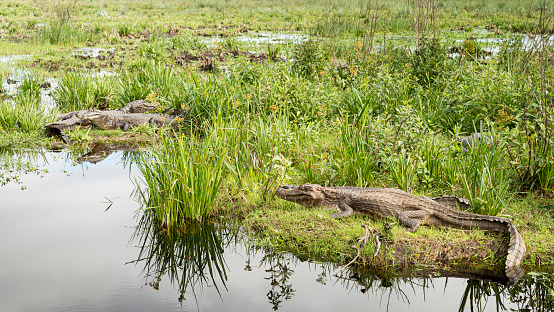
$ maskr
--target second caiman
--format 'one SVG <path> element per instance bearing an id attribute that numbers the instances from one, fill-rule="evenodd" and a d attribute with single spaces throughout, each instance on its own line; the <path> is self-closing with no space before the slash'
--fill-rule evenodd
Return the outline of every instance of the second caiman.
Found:
<path id="1" fill-rule="evenodd" d="M 452 196 L 445 200 L 439 198 L 433 199 L 415 196 L 398 189 L 382 188 L 340 187 L 325 187 L 315 184 L 304 184 L 299 186 L 291 185 L 280 186 L 275 193 L 280 198 L 308 207 L 337 207 L 342 211 L 331 214 L 333 218 L 347 217 L 357 212 L 386 217 L 392 217 L 396 219 L 411 231 L 415 231 L 420 225 L 428 225 L 465 230 L 477 229 L 502 232 L 510 234 L 510 240 L 506 262 L 506 275 L 513 284 L 521 275 L 522 271 L 519 267 L 526 253 L 526 248 L 524 240 L 510 219 L 499 217 L 477 214 L 459 210 L 448 206 L 446 202 L 452 202 Z M 459 204 L 467 204 L 461 198 Z"/>

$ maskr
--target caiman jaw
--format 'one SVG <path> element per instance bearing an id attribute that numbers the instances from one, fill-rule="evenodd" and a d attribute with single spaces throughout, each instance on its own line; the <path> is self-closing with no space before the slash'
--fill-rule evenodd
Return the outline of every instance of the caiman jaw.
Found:
<path id="1" fill-rule="evenodd" d="M 307 207 L 314 206 L 317 202 L 317 198 L 312 193 L 309 188 L 305 190 L 304 187 L 305 185 L 298 186 L 292 185 L 285 185 L 280 187 L 275 191 L 275 195 L 285 200 L 293 202 Z"/>

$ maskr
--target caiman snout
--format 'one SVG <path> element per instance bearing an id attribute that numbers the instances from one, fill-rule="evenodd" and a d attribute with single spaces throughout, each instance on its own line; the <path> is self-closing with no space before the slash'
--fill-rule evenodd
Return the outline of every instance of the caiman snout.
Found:
<path id="1" fill-rule="evenodd" d="M 297 187 L 297 186 L 289 184 L 281 186 L 278 188 L 287 189 L 293 189 Z"/>

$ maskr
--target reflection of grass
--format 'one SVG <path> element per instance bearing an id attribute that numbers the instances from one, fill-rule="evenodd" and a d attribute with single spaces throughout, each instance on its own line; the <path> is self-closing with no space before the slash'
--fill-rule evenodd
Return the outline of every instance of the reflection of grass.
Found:
<path id="1" fill-rule="evenodd" d="M 42 175 L 48 172 L 49 169 L 41 168 L 40 162 L 46 162 L 43 150 L 34 149 L 30 149 L 19 141 L 12 135 L 4 136 L 0 131 L 0 159 L 0 187 L 10 183 L 14 183 L 20 185 L 22 190 L 26 188 L 21 179 L 23 175 L 32 173 L 38 175 Z M 14 148 L 13 144 L 5 141 L 7 139 L 13 142 L 17 142 L 20 144 L 19 148 Z"/>
<path id="2" fill-rule="evenodd" d="M 141 250 L 134 264 L 143 263 L 145 277 L 153 288 L 158 289 L 162 277 L 167 276 L 172 284 L 178 285 L 180 296 L 180 300 L 184 299 L 185 292 L 190 288 L 194 294 L 195 287 L 201 287 L 213 284 L 219 291 L 218 285 L 224 285 L 227 279 L 225 263 L 223 258 L 224 246 L 229 243 L 230 236 L 212 222 L 187 222 L 175 227 L 168 229 L 162 227 L 153 210 L 144 210 L 132 239 L 140 241 Z"/>
<path id="3" fill-rule="evenodd" d="M 504 303 L 516 303 L 519 311 L 552 311 L 554 308 L 554 275 L 551 273 L 540 273 L 530 272 L 521 279 L 514 285 L 510 287 L 502 286 L 495 283 L 473 280 L 468 280 L 466 288 L 462 296 L 460 303 L 459 311 L 466 311 L 468 305 L 471 311 L 483 311 L 487 304 L 493 304 L 501 310 L 506 310 Z M 489 302 L 492 296 L 494 298 L 494 302 Z"/>

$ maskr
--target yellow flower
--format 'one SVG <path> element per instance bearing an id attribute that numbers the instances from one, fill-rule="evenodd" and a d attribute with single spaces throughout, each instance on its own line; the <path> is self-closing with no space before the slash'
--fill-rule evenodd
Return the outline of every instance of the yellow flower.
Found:
<path id="1" fill-rule="evenodd" d="M 147 101 L 153 103 L 157 103 L 156 98 L 155 99 L 156 94 L 157 93 L 153 92 L 152 93 L 148 95 L 145 99 Z"/>
<path id="2" fill-rule="evenodd" d="M 272 116 L 275 116 L 277 111 L 278 111 L 279 107 L 274 104 L 271 104 L 273 105 L 269 105 L 271 106 L 269 107 L 272 112 Z"/>

